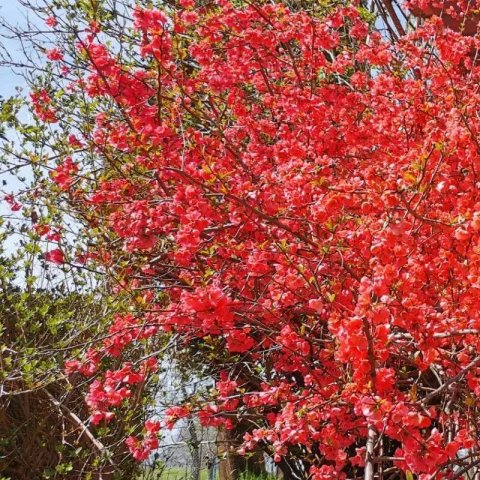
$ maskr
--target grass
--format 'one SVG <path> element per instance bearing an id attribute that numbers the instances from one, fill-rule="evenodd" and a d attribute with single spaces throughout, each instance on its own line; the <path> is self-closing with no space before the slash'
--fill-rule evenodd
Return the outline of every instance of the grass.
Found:
<path id="1" fill-rule="evenodd" d="M 170 467 L 163 469 L 159 468 L 155 470 L 147 470 L 138 476 L 136 480 L 190 480 L 191 470 L 180 467 Z M 277 477 L 271 474 L 257 475 L 246 473 L 241 475 L 241 480 L 273 480 Z M 208 469 L 202 469 L 200 473 L 200 480 L 208 480 Z M 218 479 L 218 470 L 216 479 Z"/>
<path id="2" fill-rule="evenodd" d="M 137 480 L 190 480 L 191 470 L 180 467 L 170 467 L 165 469 L 159 468 L 155 470 L 147 469 L 137 477 Z M 202 469 L 200 473 L 200 480 L 208 480 L 208 469 Z"/>

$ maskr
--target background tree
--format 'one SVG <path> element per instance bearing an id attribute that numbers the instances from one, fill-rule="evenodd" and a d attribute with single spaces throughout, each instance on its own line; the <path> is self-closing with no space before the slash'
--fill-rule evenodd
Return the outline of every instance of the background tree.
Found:
<path id="1" fill-rule="evenodd" d="M 0 404 L 0 428 L 2 439 L 0 447 L 0 470 L 4 479 L 113 478 L 113 472 L 133 473 L 138 467 L 126 453 L 123 442 L 125 429 L 129 423 L 126 418 L 109 428 L 98 431 L 92 428 L 88 420 L 90 415 L 85 404 L 87 386 L 80 376 L 65 378 L 64 368 L 74 356 L 92 344 L 98 336 L 104 336 L 106 326 L 110 323 L 112 312 L 119 302 L 108 297 L 100 287 L 85 289 L 85 283 L 80 275 L 71 276 L 66 282 L 53 277 L 44 261 L 38 259 L 40 253 L 37 233 L 23 231 L 23 247 L 13 253 L 11 243 L 3 253 L 0 270 L 1 381 Z M 2 229 L 2 245 L 8 240 L 11 224 L 5 223 Z"/>

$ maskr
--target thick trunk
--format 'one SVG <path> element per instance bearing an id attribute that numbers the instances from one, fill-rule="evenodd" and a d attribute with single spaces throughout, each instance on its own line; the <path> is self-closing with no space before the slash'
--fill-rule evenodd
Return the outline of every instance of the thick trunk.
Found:
<path id="1" fill-rule="evenodd" d="M 250 474 L 254 476 L 260 476 L 265 474 L 265 463 L 262 450 L 251 452 L 248 458 L 236 453 L 236 449 L 242 444 L 243 434 L 241 427 L 232 430 L 219 429 L 218 436 L 218 455 L 220 459 L 219 468 L 219 480 L 238 480 L 242 474 Z"/>
<path id="2" fill-rule="evenodd" d="M 240 473 L 236 467 L 234 460 L 234 456 L 231 451 L 232 444 L 230 432 L 221 427 L 218 432 L 217 443 L 218 447 L 218 456 L 220 460 L 219 467 L 219 480 L 238 480 L 240 476 Z"/>

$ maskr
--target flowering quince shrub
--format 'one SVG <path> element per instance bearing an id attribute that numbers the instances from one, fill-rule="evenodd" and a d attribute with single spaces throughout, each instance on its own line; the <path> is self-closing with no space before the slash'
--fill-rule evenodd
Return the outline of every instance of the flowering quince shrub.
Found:
<path id="1" fill-rule="evenodd" d="M 93 378 L 87 400 L 94 424 L 113 421 L 119 405 L 133 401 L 143 381 L 157 369 L 153 339 L 168 334 L 208 365 L 217 383 L 209 398 L 171 407 L 163 425 L 152 421 L 125 441 L 136 460 L 145 460 L 158 445 L 158 432 L 195 413 L 204 424 L 232 429 L 241 422 L 249 424 L 240 452 L 261 448 L 271 455 L 289 478 L 335 479 L 372 478 L 460 478 L 477 460 L 480 381 L 480 118 L 480 65 L 476 60 L 479 38 L 450 30 L 437 16 L 391 45 L 364 18 L 363 11 L 356 2 L 337 4 L 325 11 L 291 10 L 280 3 L 217 0 L 206 5 L 182 0 L 167 8 L 133 6 L 128 62 L 109 44 L 107 28 L 98 17 L 78 37 L 74 49 L 85 67 L 64 77 L 66 95 L 85 97 L 95 122 L 70 139 L 71 154 L 52 167 L 51 183 L 97 235 L 85 254 L 85 261 L 109 271 L 143 308 L 132 314 L 117 316 L 102 344 L 92 346 L 83 362 L 70 362 L 66 369 Z M 39 89 L 31 94 L 35 115 L 47 125 L 61 120 L 54 93 Z M 63 73 L 70 67 L 61 52 L 53 49 L 46 54 Z M 146 349 L 144 360 L 133 364 L 121 360 L 130 349 Z M 89 154 L 99 159 L 102 176 L 94 176 L 86 160 Z M 59 264 L 66 256 L 56 249 L 48 254 L 48 260 Z M 420 1 L 409 7 L 426 8 Z"/>

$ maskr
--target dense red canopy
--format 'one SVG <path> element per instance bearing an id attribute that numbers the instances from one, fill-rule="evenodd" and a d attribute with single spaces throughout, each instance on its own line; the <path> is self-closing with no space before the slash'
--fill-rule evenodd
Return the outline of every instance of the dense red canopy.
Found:
<path id="1" fill-rule="evenodd" d="M 476 419 L 480 389 L 479 333 L 480 329 L 480 144 L 480 68 L 472 63 L 470 52 L 478 47 L 478 39 L 450 31 L 437 19 L 391 45 L 365 23 L 355 5 L 339 7 L 322 16 L 259 2 L 235 6 L 223 0 L 210 7 L 194 8 L 194 1 L 184 0 L 174 13 L 139 7 L 134 12 L 135 30 L 141 39 L 136 66 L 123 66 L 107 47 L 95 25 L 78 47 L 89 60 L 89 72 L 75 85 L 94 99 L 111 99 L 116 108 L 98 112 L 91 137 L 79 139 L 104 159 L 106 175 L 101 182 L 89 182 L 80 154 L 65 161 L 52 178 L 63 191 L 73 186 L 70 196 L 94 226 L 122 243 L 123 251 L 106 253 L 102 243 L 90 254 L 122 278 L 122 287 L 138 292 L 149 311 L 142 316 L 118 317 L 98 354 L 93 350 L 84 365 L 73 363 L 69 367 L 89 375 L 102 368 L 104 356 L 119 357 L 126 348 L 141 348 L 162 332 L 175 332 L 190 351 L 207 351 L 218 383 L 210 402 L 193 403 L 171 410 L 171 422 L 196 410 L 205 424 L 233 426 L 244 419 L 251 422 L 244 444 L 247 450 L 259 444 L 278 461 L 300 459 L 316 480 L 372 477 L 373 464 L 418 474 L 420 479 L 450 478 L 461 448 L 475 456 L 478 440 Z M 136 384 L 155 367 L 153 357 L 141 365 L 126 364 L 105 372 L 93 383 L 88 400 L 95 422 L 109 421 L 117 405 L 131 397 Z M 147 427 L 144 438 L 128 440 L 133 453 L 142 460 L 154 446 L 156 430 Z M 32 100 L 45 121 L 55 121 L 53 102 L 40 91 Z M 421 5 L 426 17 L 438 12 L 436 5 Z M 447 7 L 446 26 L 460 25 Z M 474 17 L 468 17 L 465 32 L 470 34 Z"/>

